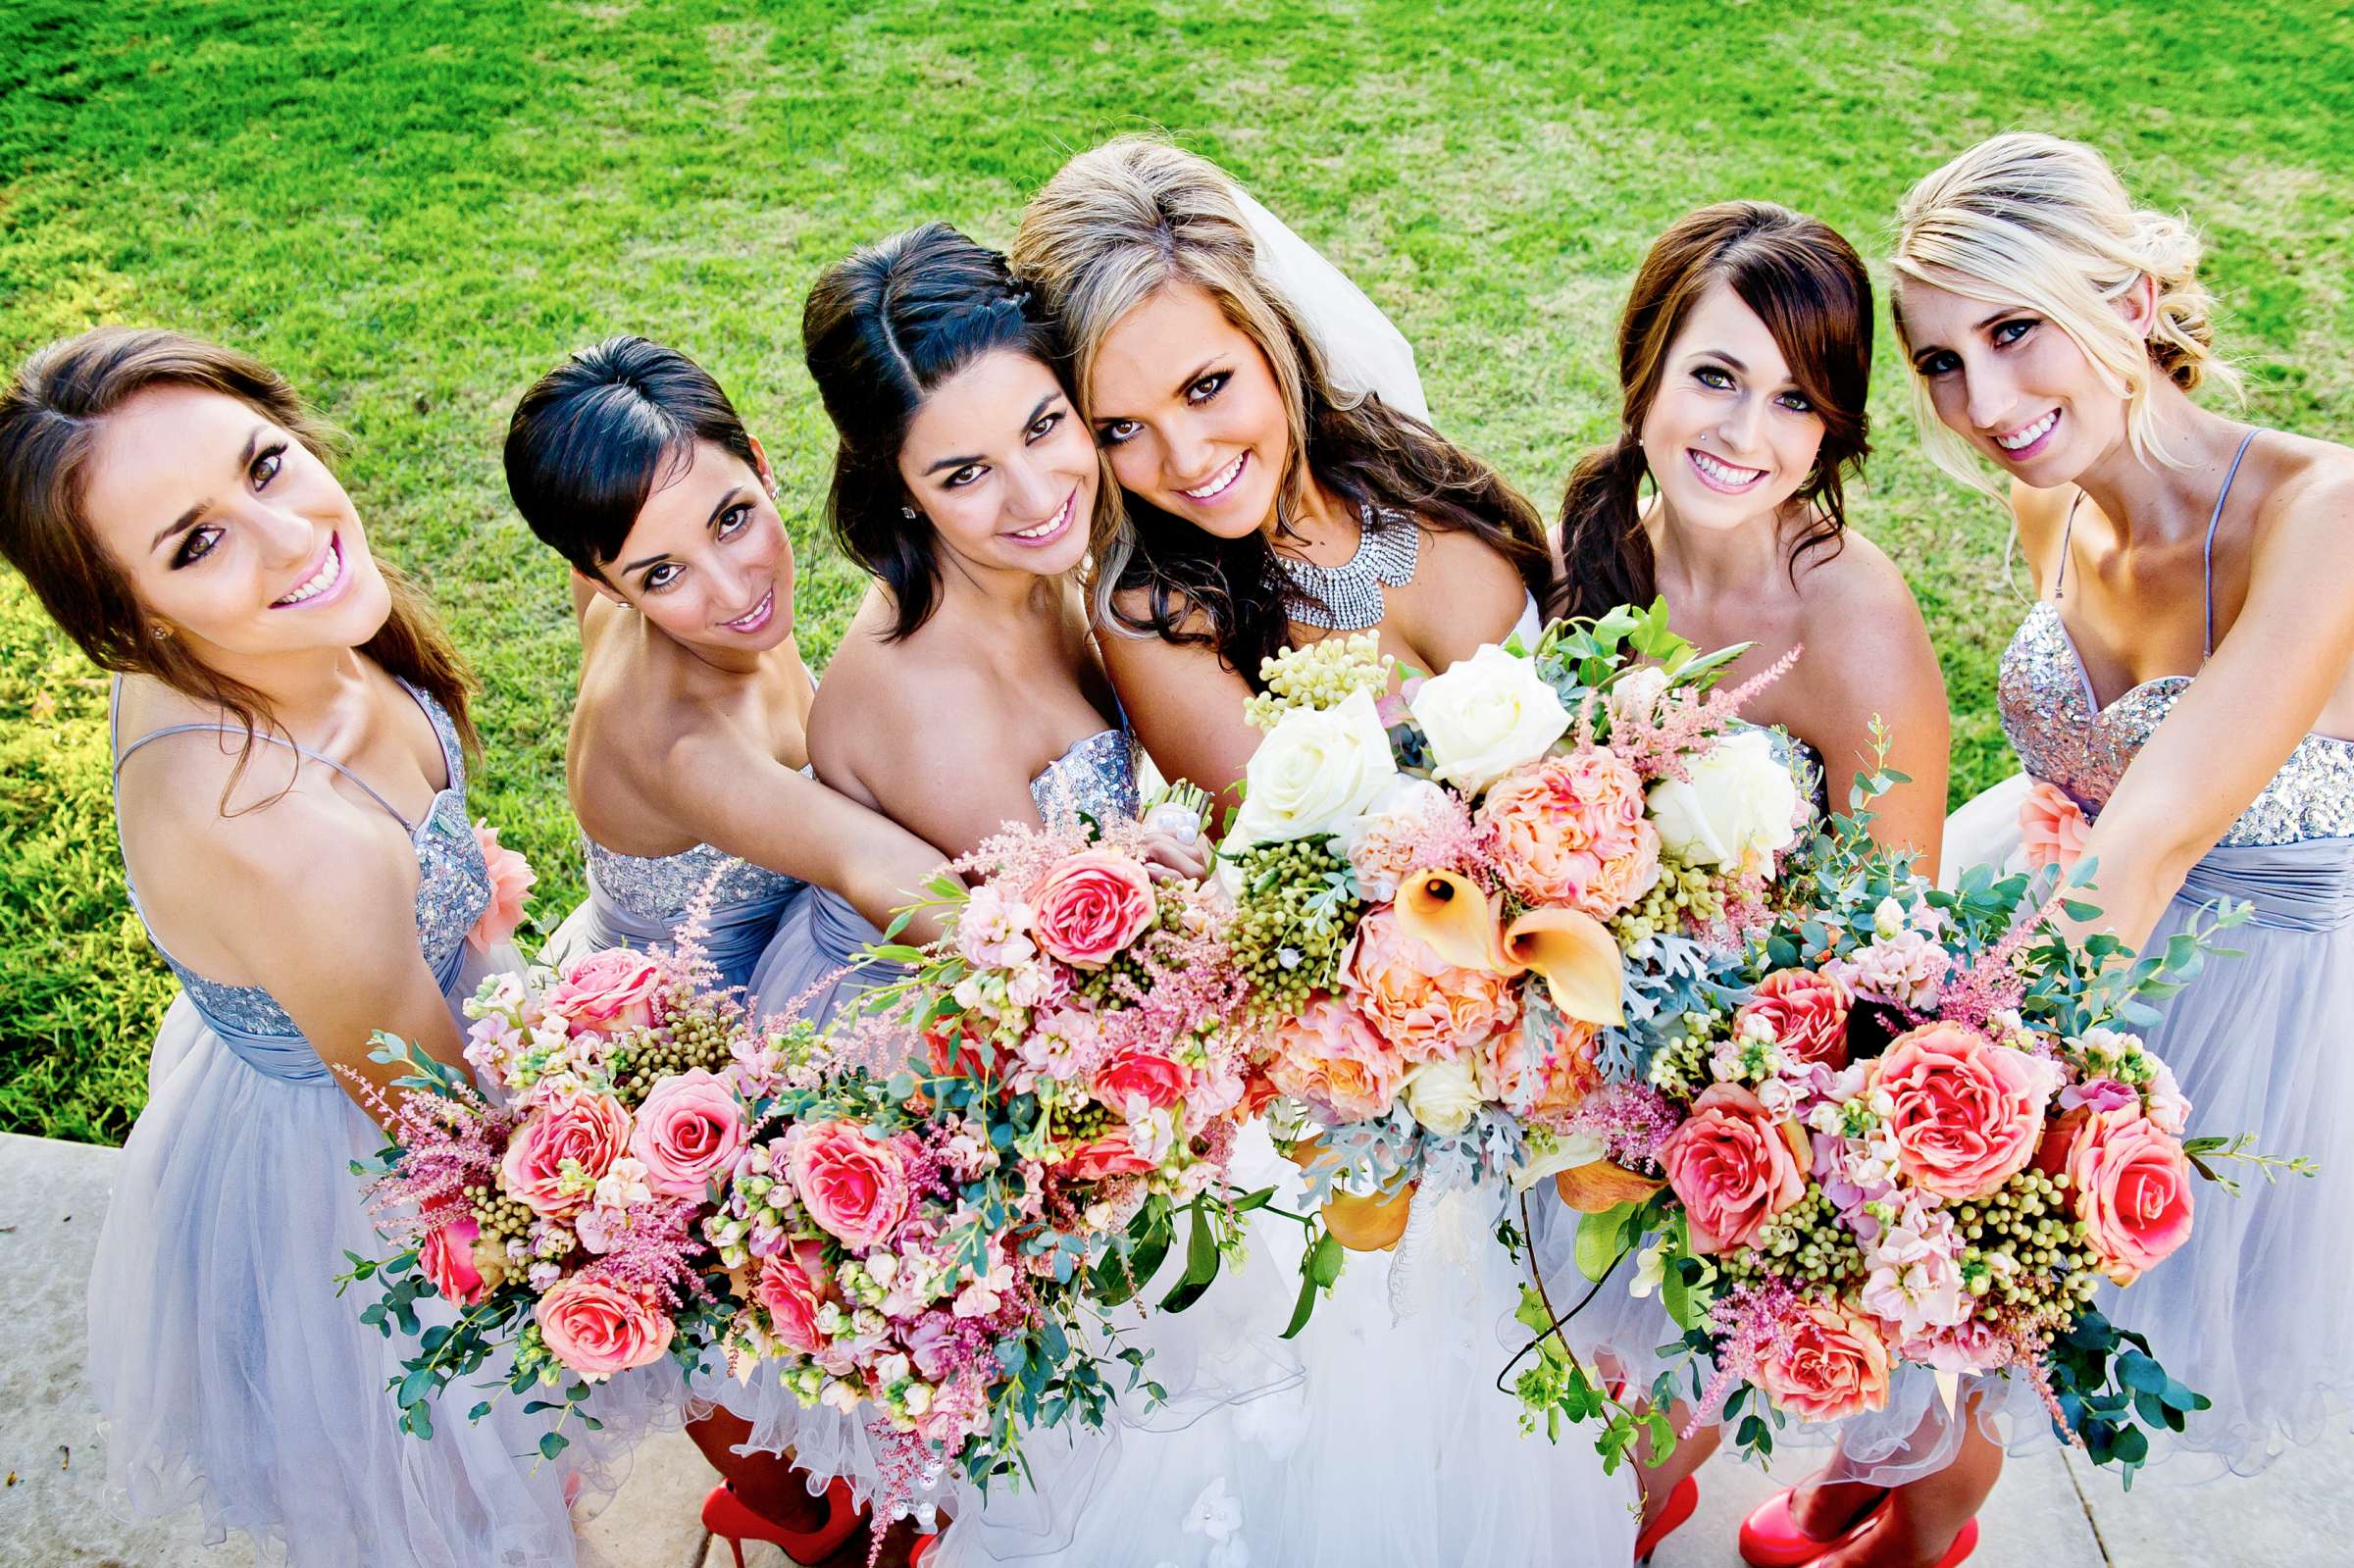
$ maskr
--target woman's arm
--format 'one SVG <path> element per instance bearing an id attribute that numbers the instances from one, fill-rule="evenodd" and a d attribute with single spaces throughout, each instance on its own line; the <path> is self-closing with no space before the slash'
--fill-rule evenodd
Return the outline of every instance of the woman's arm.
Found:
<path id="1" fill-rule="evenodd" d="M 2281 485 L 2260 516 L 2246 600 L 2226 636 L 2129 766 L 2088 835 L 2084 857 L 2098 862 L 2085 901 L 2103 906 L 2095 920 L 2065 923 L 2078 933 L 2107 930 L 2136 948 L 2144 942 L 2191 869 L 2263 790 L 2315 725 L 2354 656 L 2354 461 L 2324 476 Z"/>
<path id="2" fill-rule="evenodd" d="M 1241 675 L 1225 667 L 1213 647 L 1199 643 L 1175 644 L 1156 637 L 1136 637 L 1114 628 L 1099 633 L 1105 669 L 1133 727 L 1161 774 L 1171 782 L 1188 781 L 1219 797 L 1215 826 L 1222 826 L 1225 811 L 1240 806 L 1243 777 L 1262 735 L 1243 716 L 1253 690 Z"/>

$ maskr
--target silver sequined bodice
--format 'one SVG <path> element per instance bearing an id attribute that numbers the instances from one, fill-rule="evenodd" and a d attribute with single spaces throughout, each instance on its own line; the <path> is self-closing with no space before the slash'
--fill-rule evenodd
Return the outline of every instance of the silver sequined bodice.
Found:
<path id="1" fill-rule="evenodd" d="M 449 781 L 411 834 L 420 868 L 414 911 L 421 953 L 426 963 L 444 984 L 456 973 L 467 935 L 492 899 L 487 868 L 467 815 L 463 757 L 454 724 L 430 693 L 409 687 L 437 733 Z M 300 1031 L 265 987 L 216 983 L 184 967 L 156 941 L 155 946 L 204 1018 L 218 1030 L 266 1038 L 300 1040 Z"/>
<path id="2" fill-rule="evenodd" d="M 1031 781 L 1030 791 L 1043 821 L 1049 825 L 1065 824 L 1081 813 L 1100 820 L 1137 817 L 1141 809 L 1136 741 L 1132 733 L 1122 727 L 1100 732 L 1076 742 Z"/>
<path id="3" fill-rule="evenodd" d="M 2028 774 L 2059 786 L 2090 814 L 2105 805 L 2133 759 L 2192 682 L 2192 676 L 2166 676 L 2131 688 L 2104 708 L 2099 706 L 2056 604 L 2042 599 L 2032 607 L 2002 657 L 1998 684 L 1999 711 L 2004 730 Z M 2276 845 L 2354 835 L 2354 742 L 2311 733 L 2219 842 L 2221 846 Z"/>
<path id="4" fill-rule="evenodd" d="M 608 850 L 584 836 L 583 845 L 597 892 L 627 914 L 649 923 L 676 923 L 692 897 L 718 873 L 713 905 L 719 908 L 784 898 L 801 885 L 795 878 L 739 859 L 708 843 L 673 855 L 639 857 Z"/>

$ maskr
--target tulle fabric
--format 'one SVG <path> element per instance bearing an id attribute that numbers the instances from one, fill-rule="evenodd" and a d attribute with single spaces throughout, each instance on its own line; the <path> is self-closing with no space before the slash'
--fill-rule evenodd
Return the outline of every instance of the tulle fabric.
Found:
<path id="1" fill-rule="evenodd" d="M 877 986 L 901 977 L 898 966 L 856 962 L 859 952 L 883 936 L 847 900 L 830 888 L 813 886 L 793 902 L 749 975 L 749 1001 L 757 1015 L 781 1014 L 790 1010 L 823 1028 L 844 1005 Z"/>
<path id="2" fill-rule="evenodd" d="M 1286 1568 L 1370 1568 L 1437 1563 L 1624 1562 L 1632 1552 L 1635 1492 L 1631 1469 L 1606 1479 L 1589 1443 L 1573 1434 L 1558 1446 L 1520 1431 L 1516 1398 L 1494 1387 L 1500 1370 L 1529 1336 L 1511 1320 L 1523 1276 L 1490 1235 L 1488 1198 L 1461 1192 L 1438 1197 L 1402 1257 L 1353 1253 L 1341 1283 L 1297 1340 L 1279 1340 L 1297 1289 L 1298 1234 L 1279 1224 L 1258 1229 L 1244 1277 L 1222 1281 L 1189 1313 L 1153 1318 L 1143 1335 L 1155 1352 L 1148 1370 L 1171 1389 L 1165 1409 L 1130 1397 L 1110 1430 L 1036 1433 L 1025 1446 L 1037 1489 L 959 1497 L 960 1512 L 931 1561 L 948 1568 L 1012 1561 L 1220 1568 L 1281 1563 Z M 1266 1151 L 1237 1168 L 1239 1185 L 1278 1185 L 1280 1205 L 1298 1207 L 1298 1175 Z"/>
<path id="3" fill-rule="evenodd" d="M 367 1288 L 338 1299 L 333 1277 L 348 1267 L 344 1253 L 384 1254 L 347 1164 L 382 1147 L 381 1132 L 331 1080 L 291 1083 L 266 1076 L 236 1057 L 182 994 L 166 1011 L 151 1062 L 149 1100 L 122 1152 L 92 1272 L 88 1381 L 106 1424 L 109 1485 L 116 1507 L 146 1516 L 198 1508 L 208 1542 L 239 1530 L 295 1563 L 329 1568 L 567 1568 L 584 1560 L 572 1524 L 610 1497 L 630 1443 L 660 1417 L 665 1402 L 646 1379 L 624 1383 L 597 1406 L 604 1435 L 567 1428 L 575 1442 L 556 1461 L 538 1460 L 535 1447 L 550 1417 L 523 1415 L 523 1398 L 505 1394 L 479 1426 L 464 1415 L 486 1393 L 453 1387 L 429 1442 L 402 1433 L 389 1391 L 406 1341 L 358 1321 Z M 453 999 L 469 995 L 482 973 L 517 962 L 510 948 L 471 962 L 450 988 Z"/>

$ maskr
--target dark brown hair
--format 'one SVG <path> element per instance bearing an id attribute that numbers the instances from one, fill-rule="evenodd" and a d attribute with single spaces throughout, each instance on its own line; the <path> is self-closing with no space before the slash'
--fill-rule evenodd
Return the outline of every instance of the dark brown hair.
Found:
<path id="1" fill-rule="evenodd" d="M 1867 401 L 1873 326 L 1869 278 L 1854 248 L 1827 225 L 1768 202 L 1726 202 L 1703 208 L 1677 222 L 1654 243 L 1636 277 L 1617 332 L 1622 425 L 1616 441 L 1584 453 L 1568 481 L 1561 511 L 1562 571 L 1560 599 L 1547 608 L 1554 615 L 1593 616 L 1620 603 L 1647 604 L 1656 596 L 1655 560 L 1638 509 L 1640 485 L 1649 471 L 1639 435 L 1660 386 L 1668 350 L 1692 310 L 1711 287 L 1722 280 L 1764 322 L 1824 430 L 1816 464 L 1796 495 L 1809 504 L 1810 522 L 1791 547 L 1786 565 L 1794 582 L 1799 561 L 1816 549 L 1837 552 L 1846 528 L 1841 471 L 1858 471 L 1868 450 Z"/>
<path id="2" fill-rule="evenodd" d="M 56 624 L 103 670 L 152 677 L 178 692 L 225 711 L 245 729 L 248 754 L 255 731 L 277 724 L 262 693 L 209 667 L 148 613 L 133 590 L 129 576 L 93 534 L 83 511 L 89 460 L 101 423 L 135 393 L 158 384 L 186 386 L 233 397 L 287 430 L 324 462 L 334 434 L 277 373 L 246 354 L 166 329 L 98 328 L 38 350 L 24 363 L 0 397 L 0 552 L 23 574 Z M 388 672 L 429 692 L 448 711 L 470 750 L 477 742 L 468 712 L 470 679 L 451 642 L 421 592 L 381 556 L 377 561 L 391 595 L 390 618 L 359 651 Z"/>

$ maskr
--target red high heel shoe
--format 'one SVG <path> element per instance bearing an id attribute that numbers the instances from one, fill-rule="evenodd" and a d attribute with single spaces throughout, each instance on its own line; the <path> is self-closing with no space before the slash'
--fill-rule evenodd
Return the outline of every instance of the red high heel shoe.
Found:
<path id="1" fill-rule="evenodd" d="M 1777 1492 L 1744 1520 L 1739 1530 L 1738 1550 L 1743 1560 L 1754 1568 L 1801 1568 L 1852 1536 L 1871 1518 L 1877 1505 L 1829 1540 L 1812 1537 L 1797 1525 L 1790 1509 L 1796 1487 Z"/>
<path id="2" fill-rule="evenodd" d="M 1634 1548 L 1634 1558 L 1637 1563 L 1646 1562 L 1669 1535 L 1689 1520 L 1697 1509 L 1698 1490 L 1696 1477 L 1687 1476 L 1674 1487 L 1667 1500 L 1652 1523 L 1641 1531 Z"/>
<path id="3" fill-rule="evenodd" d="M 702 1523 L 711 1534 L 727 1541 L 738 1568 L 745 1568 L 741 1543 L 750 1541 L 778 1544 L 795 1564 L 818 1564 L 839 1548 L 865 1521 L 846 1483 L 836 1479 L 826 1491 L 827 1516 L 824 1524 L 813 1532 L 790 1532 L 742 1502 L 724 1483 L 707 1494 L 702 1510 Z"/>

